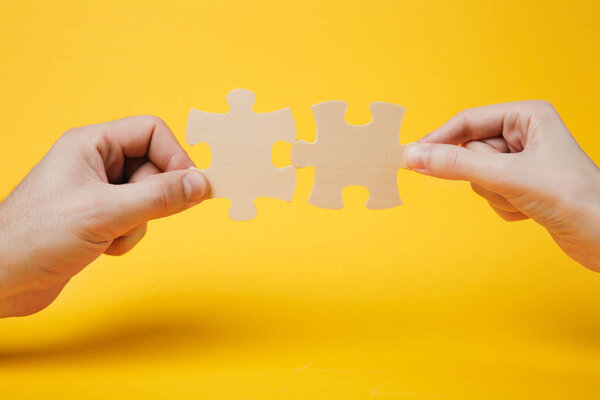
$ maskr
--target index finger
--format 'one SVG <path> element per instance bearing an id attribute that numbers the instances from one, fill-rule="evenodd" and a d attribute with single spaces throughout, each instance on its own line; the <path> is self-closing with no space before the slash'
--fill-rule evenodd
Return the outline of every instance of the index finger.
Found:
<path id="1" fill-rule="evenodd" d="M 163 120 L 154 116 L 147 115 L 145 116 L 134 116 L 97 125 L 110 144 L 118 146 L 123 155 L 128 158 L 146 157 L 163 172 L 190 168 L 196 166 L 174 136 L 172 132 Z"/>
<path id="2" fill-rule="evenodd" d="M 457 114 L 439 128 L 435 130 L 419 140 L 419 142 L 430 143 L 439 143 L 460 145 L 473 140 L 479 140 L 498 136 L 502 135 L 508 120 L 518 116 L 523 110 L 529 102 L 525 101 L 519 102 L 503 103 L 467 109 Z"/>

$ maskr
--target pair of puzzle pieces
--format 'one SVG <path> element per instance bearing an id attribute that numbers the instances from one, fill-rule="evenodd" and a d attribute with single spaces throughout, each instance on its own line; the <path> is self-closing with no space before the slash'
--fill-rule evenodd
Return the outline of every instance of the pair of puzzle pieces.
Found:
<path id="1" fill-rule="evenodd" d="M 373 102 L 370 107 L 373 118 L 369 125 L 348 125 L 344 120 L 347 104 L 341 101 L 326 101 L 312 106 L 317 128 L 317 139 L 313 144 L 296 140 L 296 130 L 293 117 L 289 108 L 263 113 L 255 113 L 252 108 L 256 97 L 250 90 L 235 89 L 226 96 L 231 111 L 223 114 L 191 110 L 187 127 L 187 142 L 192 145 L 202 142 L 209 144 L 211 151 L 211 166 L 203 171 L 211 186 L 211 198 L 227 198 L 231 200 L 230 217 L 236 220 L 249 220 L 256 216 L 254 199 L 258 197 L 270 197 L 290 201 L 294 193 L 296 182 L 296 167 L 314 166 L 315 170 L 315 179 L 309 203 L 326 209 L 339 209 L 343 207 L 342 190 L 348 185 L 359 185 L 368 189 L 370 196 L 366 204 L 369 209 L 381 209 L 390 208 L 401 204 L 396 181 L 397 170 L 404 165 L 404 148 L 397 139 L 405 108 L 391 103 Z M 271 155 L 273 144 L 278 141 L 293 143 L 291 158 L 293 166 L 278 168 L 273 165 Z"/>

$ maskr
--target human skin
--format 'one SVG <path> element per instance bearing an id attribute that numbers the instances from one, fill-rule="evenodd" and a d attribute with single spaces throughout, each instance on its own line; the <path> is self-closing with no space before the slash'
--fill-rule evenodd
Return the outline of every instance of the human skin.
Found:
<path id="1" fill-rule="evenodd" d="M 200 172 L 188 168 L 195 166 L 163 121 L 154 116 L 140 116 L 68 130 L 0 206 L 0 317 L 28 315 L 43 309 L 53 301 L 72 277 L 102 254 L 121 255 L 133 248 L 146 233 L 147 221 L 177 213 L 201 202 L 209 192 L 208 182 Z"/>
<path id="2" fill-rule="evenodd" d="M 523 101 L 481 107 L 465 110 L 453 117 L 444 125 L 406 148 L 405 154 L 407 167 L 415 171 L 439 178 L 470 181 L 474 191 L 486 199 L 494 210 L 507 221 L 517 221 L 530 218 L 546 228 L 552 237 L 564 252 L 579 263 L 595 271 L 600 271 L 600 170 L 577 143 L 551 104 L 544 101 Z"/>
<path id="3" fill-rule="evenodd" d="M 156 117 L 142 116 L 74 129 L 65 133 L 11 194 L 0 206 L 0 317 L 28 315 L 44 308 L 56 298 L 69 279 L 103 253 L 117 255 L 126 253 L 144 236 L 147 221 L 177 213 L 201 202 L 209 192 L 208 182 L 201 173 L 187 168 L 195 166 L 165 124 Z M 493 105 L 463 111 L 443 126 L 407 148 L 405 155 L 408 168 L 439 178 L 471 181 L 474 190 L 488 201 L 500 216 L 509 221 L 531 218 L 545 227 L 563 250 L 574 259 L 591 269 L 600 271 L 600 170 L 578 145 L 552 106 L 548 102 L 533 101 Z"/>

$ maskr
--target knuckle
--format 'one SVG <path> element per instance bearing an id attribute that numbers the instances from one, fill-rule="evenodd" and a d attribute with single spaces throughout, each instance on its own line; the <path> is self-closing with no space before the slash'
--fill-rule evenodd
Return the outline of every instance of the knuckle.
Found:
<path id="1" fill-rule="evenodd" d="M 448 167 L 452 170 L 456 170 L 458 165 L 459 160 L 459 156 L 458 149 L 456 148 L 451 148 L 447 156 L 448 157 L 447 162 Z"/>
<path id="2" fill-rule="evenodd" d="M 80 128 L 71 128 L 67 130 L 66 130 L 61 137 L 66 139 L 71 138 L 79 134 Z"/>
<path id="3" fill-rule="evenodd" d="M 540 100 L 532 100 L 532 104 L 537 108 L 541 110 L 555 110 L 555 108 L 552 103 L 548 101 L 543 99 L 538 99 Z"/>
<path id="4" fill-rule="evenodd" d="M 91 129 L 89 130 L 88 131 L 88 135 L 86 135 L 91 141 L 94 146 L 98 146 L 109 142 L 108 137 L 107 131 L 103 129 Z"/>
<path id="5" fill-rule="evenodd" d="M 60 146 L 78 146 L 82 144 L 88 145 L 90 144 L 95 147 L 101 146 L 105 136 L 105 132 L 98 132 L 91 126 L 82 127 L 72 128 L 65 131 L 57 141 L 56 144 Z"/>
<path id="6" fill-rule="evenodd" d="M 456 114 L 454 118 L 455 118 L 462 121 L 465 117 L 468 111 L 468 109 L 463 109 Z"/>
<path id="7" fill-rule="evenodd" d="M 469 141 L 473 136 L 473 116 L 475 113 L 475 108 L 468 108 L 461 111 L 457 114 L 457 120 L 461 133 L 461 142 Z"/>
<path id="8" fill-rule="evenodd" d="M 440 160 L 444 156 L 439 146 L 433 145 L 428 146 L 428 155 L 424 158 L 427 169 L 435 170 L 439 168 Z"/>
<path id="9" fill-rule="evenodd" d="M 149 122 L 151 124 L 155 126 L 166 126 L 166 124 L 164 120 L 158 116 L 149 114 L 150 115 L 145 115 L 140 118 L 142 118 Z"/>
<path id="10" fill-rule="evenodd" d="M 553 104 L 546 100 L 532 100 L 532 109 L 534 110 L 535 114 L 543 118 L 547 118 L 556 117 L 557 111 Z"/>
<path id="11" fill-rule="evenodd" d="M 59 145 L 64 144 L 71 143 L 81 135 L 81 128 L 70 128 L 62 134 L 59 138 L 56 143 Z"/>
<path id="12" fill-rule="evenodd" d="M 450 171 L 454 171 L 459 163 L 458 157 L 459 159 L 458 149 L 453 146 L 441 145 L 434 145 L 430 147 L 430 152 L 429 157 L 426 158 L 428 162 L 428 168 L 434 171 L 441 171 L 445 170 Z"/>
<path id="13" fill-rule="evenodd" d="M 465 109 L 459 112 L 456 117 L 459 121 L 461 126 L 463 127 L 467 127 L 469 122 L 469 118 L 470 110 L 472 109 L 468 108 L 470 109 Z"/>
<path id="14" fill-rule="evenodd" d="M 441 145 L 439 146 L 432 146 L 430 152 L 429 159 L 432 165 L 432 169 L 439 170 L 444 169 L 453 171 L 456 167 L 458 163 L 458 149 L 452 146 Z"/>
<path id="15" fill-rule="evenodd" d="M 481 107 L 468 107 L 459 112 L 458 115 L 461 118 L 466 122 L 468 122 L 472 121 L 472 116 L 478 112 L 480 108 Z"/>
<path id="16" fill-rule="evenodd" d="M 460 119 L 468 118 L 469 114 L 473 113 L 474 107 L 469 107 L 460 111 L 457 115 L 457 117 L 462 118 Z"/>

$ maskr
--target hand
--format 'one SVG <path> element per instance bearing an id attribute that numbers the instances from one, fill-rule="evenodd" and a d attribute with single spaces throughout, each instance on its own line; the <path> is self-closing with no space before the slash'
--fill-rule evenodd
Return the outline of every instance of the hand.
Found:
<path id="1" fill-rule="evenodd" d="M 546 228 L 561 248 L 572 258 L 590 269 L 600 271 L 600 170 L 575 141 L 552 105 L 543 101 L 525 101 L 468 109 L 458 114 L 441 127 L 407 148 L 405 154 L 407 167 L 421 173 L 445 179 L 469 180 L 475 192 L 485 198 L 496 212 L 507 221 L 516 221 L 531 218 Z"/>
<path id="2" fill-rule="evenodd" d="M 114 255 L 125 254 L 146 234 L 146 221 L 177 213 L 201 202 L 208 193 L 208 183 L 200 172 L 188 169 L 194 165 L 164 122 L 157 117 L 141 116 L 73 129 L 65 133 L 45 156 L 0 206 L 0 316 L 17 316 L 31 314 L 44 308 L 52 302 L 71 278 L 103 253 Z"/>

